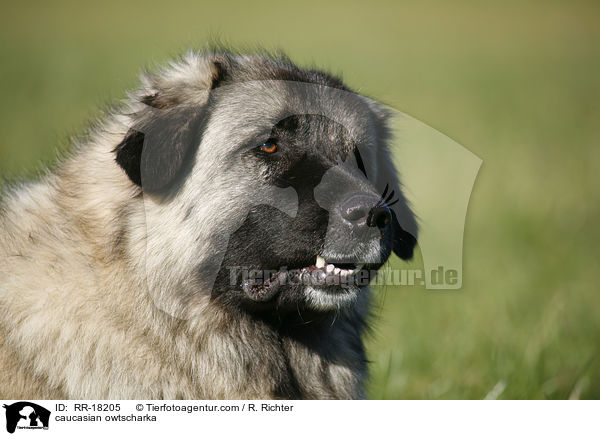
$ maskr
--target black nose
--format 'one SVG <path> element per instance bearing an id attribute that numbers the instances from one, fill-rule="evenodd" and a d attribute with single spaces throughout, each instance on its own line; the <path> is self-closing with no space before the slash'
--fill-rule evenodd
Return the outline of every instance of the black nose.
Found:
<path id="1" fill-rule="evenodd" d="M 355 194 L 344 200 L 340 206 L 341 216 L 348 222 L 355 226 L 361 226 L 376 227 L 383 231 L 391 224 L 392 218 L 391 212 L 388 206 L 384 203 L 380 201 L 380 198 L 366 194 Z"/>

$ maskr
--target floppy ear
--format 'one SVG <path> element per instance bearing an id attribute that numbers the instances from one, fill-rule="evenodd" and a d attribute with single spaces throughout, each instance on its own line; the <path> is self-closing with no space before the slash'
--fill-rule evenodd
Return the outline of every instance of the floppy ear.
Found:
<path id="1" fill-rule="evenodd" d="M 367 101 L 373 113 L 375 122 L 375 133 L 377 137 L 377 166 L 376 184 L 377 188 L 388 194 L 388 201 L 392 215 L 392 247 L 395 254 L 402 259 L 407 260 L 412 258 L 418 235 L 418 225 L 414 215 L 403 193 L 397 170 L 392 159 L 392 150 L 390 150 L 391 131 L 389 127 L 390 111 L 378 103 L 371 100 Z"/>
<path id="2" fill-rule="evenodd" d="M 134 115 L 133 125 L 115 149 L 116 161 L 132 182 L 141 187 L 144 192 L 151 193 L 163 192 L 174 185 L 190 166 L 196 148 L 200 143 L 206 105 L 210 92 L 225 76 L 225 59 L 209 58 L 189 52 L 178 64 L 171 65 L 171 69 L 162 71 L 156 74 L 147 74 L 142 77 L 142 89 L 133 95 L 134 99 L 146 105 L 142 111 Z"/>
<path id="3" fill-rule="evenodd" d="M 400 223 L 402 220 L 398 218 L 396 212 L 392 209 L 392 230 L 393 234 L 392 238 L 393 244 L 393 250 L 396 255 L 402 259 L 407 260 L 413 257 L 414 248 L 417 242 L 417 234 L 416 223 L 412 229 L 412 233 L 406 230 Z M 413 223 L 414 219 L 411 213 L 410 219 Z M 405 224 L 407 227 L 411 224 Z"/>
<path id="4" fill-rule="evenodd" d="M 173 185 L 179 176 L 184 175 L 185 170 L 192 161 L 195 149 L 201 138 L 199 127 L 202 121 L 202 108 L 177 108 L 173 109 L 152 111 L 130 129 L 123 140 L 115 149 L 117 162 L 129 177 L 131 181 L 142 188 L 145 193 L 157 193 L 165 190 Z"/>

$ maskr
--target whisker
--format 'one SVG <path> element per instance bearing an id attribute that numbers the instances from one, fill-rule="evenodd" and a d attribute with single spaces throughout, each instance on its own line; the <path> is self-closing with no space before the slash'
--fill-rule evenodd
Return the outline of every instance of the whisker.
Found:
<path id="1" fill-rule="evenodd" d="M 386 186 L 381 196 L 381 200 L 383 200 L 385 197 L 389 187 L 389 184 L 386 184 Z"/>
<path id="2" fill-rule="evenodd" d="M 395 193 L 395 192 L 396 191 L 392 190 L 388 197 L 387 197 L 385 201 L 386 203 L 390 201 L 393 197 Z"/>

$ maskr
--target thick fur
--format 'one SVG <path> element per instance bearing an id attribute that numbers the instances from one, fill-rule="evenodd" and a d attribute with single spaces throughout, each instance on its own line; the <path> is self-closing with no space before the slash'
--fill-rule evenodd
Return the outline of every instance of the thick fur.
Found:
<path id="1" fill-rule="evenodd" d="M 236 258 L 242 251 L 234 236 L 229 242 L 218 241 L 231 222 L 231 231 L 247 231 L 247 214 L 262 214 L 246 201 L 257 185 L 257 175 L 226 162 L 228 152 L 222 144 L 240 144 L 249 137 L 248 126 L 273 126 L 279 113 L 271 120 L 247 102 L 255 98 L 270 110 L 286 102 L 285 82 L 307 83 L 347 92 L 339 80 L 323 73 L 298 69 L 285 59 L 261 55 L 239 55 L 223 52 L 191 53 L 159 72 L 143 75 L 141 87 L 130 95 L 124 106 L 113 111 L 53 170 L 34 182 L 17 186 L 3 194 L 0 213 L 0 398 L 224 399 L 263 398 L 361 399 L 368 368 L 362 341 L 368 315 L 369 291 L 364 287 L 349 304 L 331 310 L 293 300 L 295 311 L 285 309 L 293 297 L 281 298 L 273 306 L 247 307 L 242 297 L 215 278 L 215 289 L 206 289 L 198 268 L 218 251 L 218 244 L 229 243 L 223 262 L 262 262 L 249 255 L 248 259 Z M 358 95 L 353 111 L 361 115 L 344 123 L 348 138 L 357 138 L 374 150 L 366 172 L 378 173 L 377 165 L 391 167 L 385 146 L 385 111 Z M 390 180 L 400 197 L 399 230 L 394 233 L 394 249 L 404 257 L 411 257 L 416 227 L 395 180 Z M 272 240 L 268 248 L 259 245 L 278 230 L 253 228 L 244 237 L 256 238 L 255 251 L 269 250 L 287 263 L 299 261 Z M 280 245 L 300 247 L 324 236 L 305 222 Z M 324 99 L 320 111 L 341 111 L 339 103 Z M 328 129 L 334 136 L 343 133 L 332 124 Z M 254 162 L 250 168 L 260 167 L 263 175 L 270 170 Z M 155 218 L 151 233 L 148 227 L 148 216 Z M 144 142 L 150 135 L 158 140 Z"/>

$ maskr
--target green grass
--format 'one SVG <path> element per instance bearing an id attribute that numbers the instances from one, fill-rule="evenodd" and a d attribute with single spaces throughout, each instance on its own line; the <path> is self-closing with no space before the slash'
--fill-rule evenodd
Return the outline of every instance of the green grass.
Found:
<path id="1" fill-rule="evenodd" d="M 600 132 L 600 39 L 598 2 L 518 1 L 492 2 L 309 2 L 286 5 L 272 0 L 264 2 L 212 2 L 133 2 L 123 5 L 117 2 L 51 2 L 3 4 L 0 19 L 0 176 L 11 178 L 39 168 L 41 162 L 49 162 L 103 105 L 122 96 L 125 89 L 133 85 L 139 68 L 216 36 L 235 46 L 281 48 L 302 65 L 316 64 L 342 74 L 351 86 L 421 120 L 466 146 L 484 160 L 472 195 L 465 232 L 463 289 L 456 291 L 429 291 L 418 288 L 386 288 L 378 291 L 378 320 L 368 346 L 373 372 L 369 391 L 371 398 L 484 398 L 495 386 L 500 398 L 600 398 L 600 288 L 598 284 Z"/>

